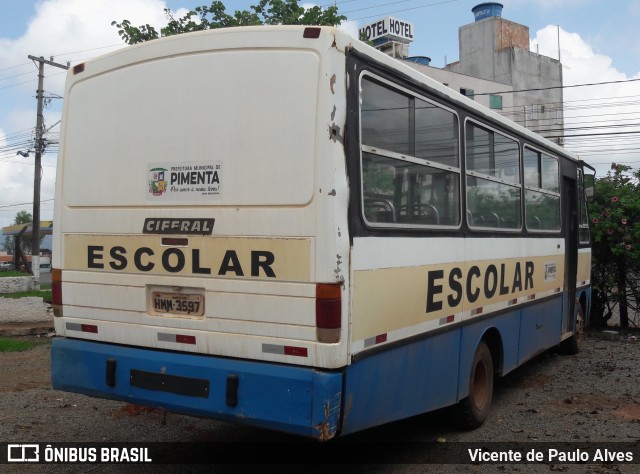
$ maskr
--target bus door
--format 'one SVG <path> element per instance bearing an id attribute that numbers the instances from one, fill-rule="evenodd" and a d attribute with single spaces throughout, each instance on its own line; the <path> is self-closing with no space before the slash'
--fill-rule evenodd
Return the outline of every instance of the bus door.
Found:
<path id="1" fill-rule="evenodd" d="M 566 219 L 563 233 L 565 241 L 565 273 L 564 277 L 565 285 L 565 301 L 563 306 L 565 310 L 563 315 L 562 333 L 573 332 L 574 328 L 576 285 L 577 262 L 578 256 L 577 211 L 578 202 L 577 195 L 576 180 L 563 176 L 562 215 Z"/>

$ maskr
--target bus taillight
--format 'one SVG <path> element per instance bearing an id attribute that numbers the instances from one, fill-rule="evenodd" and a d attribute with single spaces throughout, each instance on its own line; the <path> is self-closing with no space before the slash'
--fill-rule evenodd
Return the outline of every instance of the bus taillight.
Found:
<path id="1" fill-rule="evenodd" d="M 341 321 L 342 316 L 341 311 L 341 284 L 316 284 L 316 315 L 317 341 L 327 343 L 334 343 L 340 341 Z"/>
<path id="2" fill-rule="evenodd" d="M 303 32 L 303 37 L 306 38 L 313 38 L 311 39 L 319 38 L 321 31 L 321 29 L 317 27 L 306 27 Z"/>
<path id="3" fill-rule="evenodd" d="M 51 275 L 52 289 L 52 303 L 54 315 L 56 317 L 62 317 L 62 286 L 61 269 L 52 269 Z"/>

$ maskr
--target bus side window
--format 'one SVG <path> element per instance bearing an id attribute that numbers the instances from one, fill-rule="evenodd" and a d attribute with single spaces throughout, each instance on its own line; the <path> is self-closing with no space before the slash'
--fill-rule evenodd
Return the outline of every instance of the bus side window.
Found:
<path id="1" fill-rule="evenodd" d="M 362 143 L 372 147 L 379 148 L 393 152 L 404 154 L 410 154 L 410 119 L 409 98 L 388 88 L 369 80 L 362 80 L 362 106 L 361 111 Z"/>
<path id="2" fill-rule="evenodd" d="M 520 157 L 518 141 L 468 121 L 466 125 L 467 187 L 467 213 L 468 225 L 472 227 L 508 230 L 519 230 L 522 224 L 521 211 Z"/>
<path id="3" fill-rule="evenodd" d="M 585 181 L 586 176 L 580 168 L 578 171 L 578 195 L 577 197 L 579 205 L 579 242 L 582 244 L 588 244 L 590 241 L 590 234 L 587 201 L 587 187 Z"/>
<path id="4" fill-rule="evenodd" d="M 389 159 L 366 152 L 363 156 L 363 178 L 364 211 L 366 220 L 373 223 L 380 222 L 396 222 L 396 207 L 394 204 L 394 195 L 396 180 L 396 168 L 392 165 L 388 163 Z"/>
<path id="5" fill-rule="evenodd" d="M 388 87 L 365 76 L 361 82 L 362 103 L 360 111 L 361 126 L 362 202 L 364 218 L 369 223 L 393 223 L 421 226 L 458 226 L 460 222 L 460 174 L 458 128 L 458 118 L 454 113 L 437 104 Z"/>
<path id="6" fill-rule="evenodd" d="M 524 153 L 525 185 L 525 209 L 527 229 L 531 231 L 559 231 L 561 226 L 560 217 L 559 172 L 559 163 L 557 158 L 529 148 L 525 146 Z"/>

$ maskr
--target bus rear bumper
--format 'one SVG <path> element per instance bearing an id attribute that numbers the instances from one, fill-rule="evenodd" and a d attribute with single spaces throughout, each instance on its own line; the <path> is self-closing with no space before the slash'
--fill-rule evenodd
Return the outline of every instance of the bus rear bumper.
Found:
<path id="1" fill-rule="evenodd" d="M 55 338 L 52 344 L 52 385 L 54 389 L 160 408 L 173 412 L 247 424 L 323 440 L 330 439 L 337 435 L 342 394 L 342 372 L 326 372 L 315 369 L 262 362 L 255 362 L 210 356 L 137 348 L 66 338 Z"/>

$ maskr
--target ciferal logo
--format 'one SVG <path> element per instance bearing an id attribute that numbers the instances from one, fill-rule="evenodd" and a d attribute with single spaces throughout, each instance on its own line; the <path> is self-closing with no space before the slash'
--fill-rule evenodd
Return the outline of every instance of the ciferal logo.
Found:
<path id="1" fill-rule="evenodd" d="M 166 189 L 165 171 L 169 171 L 165 168 L 157 167 L 159 168 L 152 168 L 149 172 L 149 193 L 155 196 L 162 196 Z"/>
<path id="2" fill-rule="evenodd" d="M 7 455 L 8 457 L 7 462 L 39 462 L 39 454 L 40 446 L 37 444 L 8 444 L 8 451 Z"/>
<path id="3" fill-rule="evenodd" d="M 146 218 L 144 222 L 142 232 L 146 234 L 179 234 L 202 235 L 211 235 L 214 227 L 215 219 L 211 218 Z"/>

